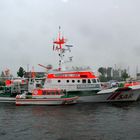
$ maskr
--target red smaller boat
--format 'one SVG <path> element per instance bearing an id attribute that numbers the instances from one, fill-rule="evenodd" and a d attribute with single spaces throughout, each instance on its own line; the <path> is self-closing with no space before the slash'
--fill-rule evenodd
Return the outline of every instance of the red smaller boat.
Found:
<path id="1" fill-rule="evenodd" d="M 44 88 L 42 89 L 34 89 L 31 93 L 27 92 L 23 93 L 24 94 L 18 95 L 16 97 L 16 105 L 57 105 L 68 104 L 72 104 L 76 103 L 76 102 L 78 98 L 78 96 L 71 96 L 66 93 L 66 91 L 62 90 L 57 88 L 57 89 Z"/>

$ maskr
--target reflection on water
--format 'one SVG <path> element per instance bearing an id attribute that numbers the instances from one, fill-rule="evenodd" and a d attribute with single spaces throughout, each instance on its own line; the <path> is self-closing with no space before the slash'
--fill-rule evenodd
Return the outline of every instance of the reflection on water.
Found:
<path id="1" fill-rule="evenodd" d="M 139 140 L 140 134 L 140 102 L 135 102 L 131 103 L 101 103 L 85 103 L 73 105 L 59 106 L 16 106 L 13 104 L 8 104 L 0 103 L 0 139 L 11 140 L 23 140 L 27 139 L 36 140 L 66 140 L 78 140 L 76 139 L 87 140 L 89 139 L 94 140 L 130 140 L 134 139 Z"/>

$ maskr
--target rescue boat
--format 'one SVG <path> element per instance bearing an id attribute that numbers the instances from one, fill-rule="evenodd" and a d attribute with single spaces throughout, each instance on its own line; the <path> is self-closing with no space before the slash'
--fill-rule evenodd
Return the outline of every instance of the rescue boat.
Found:
<path id="1" fill-rule="evenodd" d="M 24 105 L 61 105 L 72 104 L 76 103 L 76 101 L 78 98 L 78 96 L 73 96 L 67 95 L 66 91 L 62 90 L 57 88 L 58 89 L 51 89 L 44 88 L 42 89 L 35 89 L 30 93 L 31 92 L 26 92 L 20 95 L 17 95 L 16 98 L 16 104 L 17 106 Z"/>
<path id="2" fill-rule="evenodd" d="M 46 79 L 44 84 L 44 88 L 59 88 L 65 90 L 66 90 L 69 95 L 79 96 L 79 99 L 77 100 L 81 100 L 83 102 L 88 102 L 88 100 L 91 96 L 95 95 L 95 93 L 101 90 L 101 86 L 100 82 L 98 78 L 94 73 L 89 67 L 75 67 L 69 68 L 65 66 L 65 64 L 72 61 L 73 56 L 67 58 L 67 60 L 66 61 L 65 56 L 66 52 L 71 52 L 72 45 L 68 45 L 66 44 L 66 40 L 61 34 L 60 29 L 59 31 L 58 38 L 54 41 L 53 42 L 53 51 L 57 52 L 58 54 L 59 59 L 58 64 L 59 64 L 57 69 L 52 69 L 47 71 L 49 72 L 46 74 Z M 41 64 L 38 65 L 46 68 L 46 67 Z"/>
<path id="3" fill-rule="evenodd" d="M 47 73 L 46 78 L 44 85 L 45 88 L 60 88 L 67 91 L 69 95 L 79 96 L 78 101 L 81 102 L 102 102 L 127 101 L 136 101 L 139 97 L 140 92 L 140 88 L 139 86 L 135 86 L 119 88 L 120 87 L 102 90 L 100 81 L 99 81 L 98 77 L 94 74 L 92 70 L 88 68 L 81 68 L 77 67 L 72 69 L 66 69 L 64 65 L 66 62 L 70 62 L 72 61 L 72 57 L 71 56 L 69 61 L 64 59 L 66 51 L 72 52 L 71 51 L 71 49 L 72 45 L 65 45 L 66 41 L 66 39 L 62 36 L 61 38 L 61 34 L 59 30 L 58 38 L 53 42 L 53 50 L 57 52 L 58 52 L 59 60 L 59 65 L 58 69 L 55 70 L 51 70 Z"/>

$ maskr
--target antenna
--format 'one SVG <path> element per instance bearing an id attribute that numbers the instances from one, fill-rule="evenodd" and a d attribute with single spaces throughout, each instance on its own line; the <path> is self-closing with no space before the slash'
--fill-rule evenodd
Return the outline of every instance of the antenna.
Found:
<path id="1" fill-rule="evenodd" d="M 66 43 L 66 39 L 61 35 L 61 27 L 59 26 L 58 38 L 54 41 L 53 42 L 53 50 L 58 52 L 59 60 L 59 66 L 58 70 L 62 71 L 60 70 L 62 70 L 62 66 L 64 63 L 72 61 L 72 57 L 68 59 L 70 60 L 68 61 L 64 61 L 64 59 L 65 55 L 64 55 L 66 52 L 67 51 L 71 52 L 71 49 L 69 49 L 73 46 L 72 45 L 68 45 L 62 46 Z"/>

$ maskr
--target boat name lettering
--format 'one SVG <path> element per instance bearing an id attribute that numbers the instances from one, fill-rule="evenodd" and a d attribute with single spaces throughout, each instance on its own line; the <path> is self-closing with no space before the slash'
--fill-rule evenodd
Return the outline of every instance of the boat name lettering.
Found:
<path id="1" fill-rule="evenodd" d="M 60 76 L 67 77 L 79 77 L 79 74 L 55 74 L 56 77 Z"/>
<path id="2" fill-rule="evenodd" d="M 86 85 L 82 84 L 84 85 L 77 85 L 77 89 L 82 89 L 93 88 L 97 88 L 100 87 L 96 84 L 84 84 Z"/>
<path id="3" fill-rule="evenodd" d="M 118 99 L 128 99 L 132 98 L 133 94 L 133 93 L 130 94 L 120 95 Z"/>

